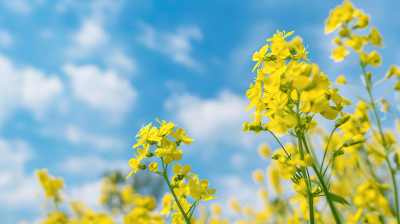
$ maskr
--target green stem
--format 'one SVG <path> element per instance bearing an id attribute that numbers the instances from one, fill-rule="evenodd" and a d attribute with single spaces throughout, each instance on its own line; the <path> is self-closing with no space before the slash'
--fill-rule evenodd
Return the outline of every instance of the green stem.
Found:
<path id="1" fill-rule="evenodd" d="M 301 166 L 301 171 L 306 184 L 306 188 L 308 204 L 309 212 L 309 222 L 310 224 L 314 224 L 315 223 L 314 212 L 313 199 L 313 195 L 311 191 L 311 184 L 306 171 L 305 167 Z M 299 136 L 302 136 L 300 132 L 297 133 L 298 139 L 299 150 L 300 154 L 301 160 L 304 160 L 304 153 L 302 145 L 301 137 Z"/>
<path id="2" fill-rule="evenodd" d="M 395 178 L 395 171 L 390 167 L 390 163 L 387 157 L 386 160 L 388 164 L 391 175 L 390 174 L 393 185 L 394 198 L 395 204 L 395 211 L 397 224 L 400 224 L 399 211 L 398 195 L 397 190 L 397 186 Z"/>
<path id="3" fill-rule="evenodd" d="M 341 222 L 338 213 L 334 204 L 329 195 L 329 191 L 326 185 L 323 177 L 316 166 L 314 164 L 313 166 L 314 172 L 315 172 L 319 180 L 325 195 L 326 199 L 331 210 L 331 212 L 337 224 L 341 224 Z"/>
<path id="4" fill-rule="evenodd" d="M 324 154 L 323 158 L 321 163 L 320 172 L 322 172 L 324 162 L 328 149 L 330 142 L 332 138 L 334 132 L 337 128 L 336 125 L 335 127 L 332 132 L 331 131 L 330 137 L 327 144 Z"/>
<path id="5" fill-rule="evenodd" d="M 393 192 L 395 200 L 395 213 L 397 224 L 400 224 L 399 208 L 398 197 L 397 186 L 395 178 L 395 173 L 391 167 L 388 156 L 390 150 L 389 147 L 386 142 L 383 132 L 380 120 L 376 109 L 376 105 L 373 99 L 371 89 L 373 86 L 371 80 L 368 79 L 366 74 L 365 67 L 366 66 L 361 65 L 363 73 L 365 80 L 366 86 L 365 86 L 368 92 L 368 94 L 370 98 L 370 103 L 373 109 L 375 117 L 379 130 L 382 139 L 382 143 L 386 153 L 386 161 L 388 165 L 388 169 L 389 169 L 393 187 Z"/>
<path id="6" fill-rule="evenodd" d="M 273 136 L 280 145 L 290 160 L 291 158 L 290 154 L 286 151 L 286 150 L 279 140 L 274 134 L 272 131 L 268 130 Z"/>
<path id="7" fill-rule="evenodd" d="M 193 214 L 198 203 L 200 199 L 197 199 L 194 204 L 192 212 L 190 213 L 189 220 L 190 220 Z"/>
<path id="8" fill-rule="evenodd" d="M 184 218 L 187 224 L 191 224 L 190 221 L 190 220 L 187 216 L 178 199 L 171 185 L 167 175 L 167 170 L 164 166 L 163 158 L 161 158 L 164 172 L 164 177 L 171 192 L 178 206 L 180 211 Z"/>

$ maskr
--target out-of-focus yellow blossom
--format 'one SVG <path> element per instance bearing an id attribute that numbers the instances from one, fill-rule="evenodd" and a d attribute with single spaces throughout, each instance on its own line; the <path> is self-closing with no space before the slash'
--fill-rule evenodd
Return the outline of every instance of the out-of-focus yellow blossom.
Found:
<path id="1" fill-rule="evenodd" d="M 357 206 L 373 211 L 377 210 L 378 211 L 382 212 L 383 215 L 391 216 L 392 215 L 390 207 L 388 202 L 384 195 L 381 194 L 380 188 L 383 188 L 384 186 L 375 181 L 368 181 L 358 186 L 357 191 L 357 193 L 354 197 L 354 204 Z"/>
<path id="2" fill-rule="evenodd" d="M 356 211 L 358 212 L 354 215 L 350 214 L 349 216 L 349 220 L 348 220 L 347 224 L 357 224 L 361 217 L 362 213 L 362 208 L 360 208 Z"/>
<path id="3" fill-rule="evenodd" d="M 40 224 L 67 224 L 68 222 L 68 218 L 66 214 L 61 212 L 53 212 L 49 214 L 45 222 L 40 222 Z"/>
<path id="4" fill-rule="evenodd" d="M 165 193 L 165 194 L 162 199 L 162 202 L 161 202 L 164 208 L 161 210 L 160 214 L 164 214 L 167 218 L 168 217 L 172 210 L 172 203 L 174 199 L 171 193 Z"/>
<path id="5" fill-rule="evenodd" d="M 339 75 L 336 80 L 336 84 L 340 84 L 338 85 L 342 84 L 346 84 L 347 83 L 344 75 Z"/>
<path id="6" fill-rule="evenodd" d="M 372 66 L 379 66 L 381 63 L 381 58 L 378 52 L 376 51 L 372 51 L 368 56 L 368 61 L 367 63 Z"/>
<path id="7" fill-rule="evenodd" d="M 222 207 L 220 203 L 212 203 L 211 206 L 211 211 L 212 215 L 218 216 L 221 215 L 222 211 Z"/>
<path id="8" fill-rule="evenodd" d="M 258 150 L 257 150 L 261 158 L 265 159 L 269 158 L 270 154 L 270 148 L 268 144 L 266 143 L 262 143 L 258 146 Z"/>
<path id="9" fill-rule="evenodd" d="M 372 27 L 370 33 L 369 37 L 370 39 L 370 43 L 373 45 L 381 47 L 385 47 L 382 44 L 382 38 L 380 34 L 376 28 L 374 27 Z"/>
<path id="10" fill-rule="evenodd" d="M 380 221 L 378 216 L 371 214 L 366 214 L 365 216 L 365 220 L 364 218 L 363 223 L 367 223 L 368 224 L 372 223 L 377 224 L 382 224 L 382 222 Z"/>
<path id="11" fill-rule="evenodd" d="M 368 37 L 360 37 L 359 35 L 355 34 L 354 33 L 351 37 L 351 39 L 346 40 L 345 43 L 348 46 L 352 48 L 357 52 L 360 52 L 362 49 L 364 44 L 368 41 Z"/>
<path id="12" fill-rule="evenodd" d="M 347 1 L 343 1 L 343 5 L 340 5 L 330 11 L 330 16 L 326 19 L 325 24 L 326 22 L 325 30 L 325 34 L 328 34 L 332 32 L 341 26 L 343 22 L 349 22 L 353 20 L 353 16 L 354 8 L 351 2 Z"/>
<path id="13" fill-rule="evenodd" d="M 344 59 L 350 52 L 349 50 L 345 50 L 347 49 L 342 45 L 338 47 L 332 51 L 332 54 L 330 58 L 334 60 L 335 62 L 339 62 L 343 60 L 344 60 Z"/>
<path id="14" fill-rule="evenodd" d="M 393 75 L 400 76 L 400 70 L 397 66 L 393 65 L 389 68 L 389 69 L 385 76 L 387 78 L 389 78 L 393 76 Z"/>
<path id="15" fill-rule="evenodd" d="M 46 198 L 52 197 L 56 197 L 57 193 L 59 190 L 64 188 L 63 178 L 55 178 L 49 175 L 46 168 L 41 170 L 37 170 L 35 171 L 37 175 L 39 181 L 41 185 L 45 191 Z"/>
<path id="16" fill-rule="evenodd" d="M 241 212 L 241 206 L 239 202 L 234 198 L 230 198 L 232 199 L 229 199 L 229 204 L 232 209 L 236 212 L 238 213 Z"/>
<path id="17" fill-rule="evenodd" d="M 358 21 L 354 27 L 355 28 L 362 29 L 369 25 L 369 15 L 365 14 L 364 13 L 362 10 L 356 10 L 354 13 L 354 14 L 358 19 Z"/>
<path id="18" fill-rule="evenodd" d="M 253 171 L 253 179 L 255 183 L 260 184 L 264 181 L 264 174 L 262 170 L 260 169 L 256 169 L 258 170 Z"/>
<path id="19" fill-rule="evenodd" d="M 294 48 L 295 45 L 298 49 L 301 46 L 303 41 L 301 37 L 300 36 L 296 36 L 294 37 L 288 42 L 287 43 L 287 47 L 292 54 L 296 52 Z"/>

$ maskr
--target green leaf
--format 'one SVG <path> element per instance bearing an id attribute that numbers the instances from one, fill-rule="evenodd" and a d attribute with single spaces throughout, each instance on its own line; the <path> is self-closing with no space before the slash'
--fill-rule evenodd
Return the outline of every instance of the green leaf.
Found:
<path id="1" fill-rule="evenodd" d="M 328 192 L 329 196 L 329 197 L 332 201 L 337 202 L 343 205 L 345 204 L 346 205 L 350 205 L 344 198 L 340 196 L 333 193 Z"/>

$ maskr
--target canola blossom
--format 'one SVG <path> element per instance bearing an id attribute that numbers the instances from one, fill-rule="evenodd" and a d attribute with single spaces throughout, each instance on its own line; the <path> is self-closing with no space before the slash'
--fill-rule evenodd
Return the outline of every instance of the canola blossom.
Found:
<path id="1" fill-rule="evenodd" d="M 267 161 L 268 168 L 258 168 L 248 174 L 260 188 L 255 196 L 263 205 L 242 205 L 235 195 L 227 199 L 230 209 L 212 199 L 217 198 L 216 191 L 208 181 L 192 172 L 201 168 L 183 163 L 184 149 L 195 141 L 182 128 L 171 122 L 156 120 L 159 126 L 155 126 L 151 123 L 140 128 L 133 146 L 133 156 L 126 165 L 131 171 L 126 177 L 112 172 L 101 180 L 99 205 L 108 206 L 109 211 L 95 211 L 79 201 L 69 201 L 64 191 L 65 187 L 63 179 L 50 176 L 47 170 L 37 170 L 36 173 L 46 199 L 45 216 L 39 224 L 166 224 L 300 224 L 304 223 L 337 224 L 400 224 L 397 177 L 400 170 L 400 149 L 395 135 L 400 131 L 400 121 L 394 110 L 400 110 L 400 106 L 391 105 L 385 98 L 388 94 L 400 92 L 400 67 L 394 64 L 375 76 L 369 69 L 382 65 L 382 58 L 378 49 L 385 46 L 378 28 L 369 25 L 374 22 L 369 15 L 349 1 L 345 1 L 330 11 L 325 23 L 325 34 L 335 33 L 331 58 L 334 63 L 350 63 L 360 69 L 362 75 L 359 83 L 352 83 L 351 74 L 332 74 L 328 71 L 324 72 L 313 61 L 300 36 L 294 36 L 295 32 L 277 31 L 248 59 L 254 62 L 252 72 L 254 79 L 245 94 L 249 101 L 248 107 L 242 109 L 252 112 L 250 118 L 242 126 L 243 131 L 271 135 L 280 147 L 272 149 L 273 142 L 261 143 L 257 149 L 261 161 Z M 133 178 L 140 178 L 144 172 L 159 177 L 169 188 L 158 202 L 155 196 L 139 194 L 134 185 L 125 182 Z M 337 86 L 356 86 L 364 91 L 367 97 L 355 96 L 360 99 L 357 103 L 346 99 Z M 374 96 L 372 89 L 388 80 L 394 83 L 393 87 L 381 96 Z M 392 115 L 395 120 L 395 130 L 383 129 L 379 112 L 387 117 Z M 315 120 L 318 116 L 332 124 L 333 130 L 327 130 Z M 234 220 L 224 215 L 225 210 L 232 210 L 238 218 Z M 69 202 L 71 213 L 61 210 L 60 204 Z M 330 74 L 337 76 L 335 84 L 329 79 Z M 208 208 L 201 201 L 213 201 Z M 283 136 L 290 140 L 283 143 Z"/>

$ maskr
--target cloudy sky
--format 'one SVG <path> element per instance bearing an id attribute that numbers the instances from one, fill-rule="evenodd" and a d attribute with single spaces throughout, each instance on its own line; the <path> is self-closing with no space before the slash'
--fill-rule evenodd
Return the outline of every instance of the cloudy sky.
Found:
<path id="1" fill-rule="evenodd" d="M 256 203 L 256 187 L 251 180 L 251 172 L 257 168 L 265 169 L 268 164 L 257 156 L 256 147 L 263 142 L 268 142 L 273 149 L 279 147 L 268 134 L 242 133 L 241 124 L 249 119 L 249 113 L 243 111 L 249 105 L 244 93 L 255 76 L 251 71 L 254 64 L 251 60 L 252 56 L 276 30 L 295 31 L 294 35 L 300 35 L 310 52 L 308 58 L 319 65 L 332 81 L 341 74 L 360 84 L 361 69 L 347 62 L 335 64 L 329 57 L 332 47 L 330 41 L 335 35 L 324 35 L 324 22 L 330 10 L 341 1 L 219 1 L 188 1 L 170 0 L 162 1 L 110 0 L 1 0 L 0 5 L 0 214 L 3 224 L 14 224 L 24 220 L 34 223 L 43 216 L 39 207 L 44 202 L 34 195 L 41 192 L 33 170 L 46 167 L 52 175 L 64 177 L 67 187 L 66 193 L 73 199 L 83 198 L 90 207 L 96 205 L 100 177 L 104 171 L 118 169 L 129 172 L 128 160 L 133 156 L 134 137 L 143 124 L 155 122 L 154 118 L 172 121 L 185 129 L 188 135 L 196 140 L 189 146 L 183 147 L 184 155 L 182 162 L 193 166 L 193 172 L 211 181 L 211 187 L 218 189 L 218 201 L 225 204 L 229 196 L 236 196 L 243 202 Z M 371 15 L 371 24 L 377 27 L 383 36 L 384 49 L 380 49 L 383 61 L 381 68 L 373 70 L 373 80 L 382 78 L 391 64 L 400 65 L 400 20 L 388 19 L 388 15 L 397 15 L 400 2 L 388 1 L 383 2 L 358 0 L 355 5 Z M 366 94 L 354 88 L 342 88 L 340 93 L 355 101 L 354 94 Z M 377 87 L 378 94 L 391 87 L 393 82 Z M 384 127 L 392 127 L 393 119 L 389 118 L 384 123 Z M 392 92 L 388 97 L 393 104 L 397 100 Z"/>

